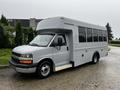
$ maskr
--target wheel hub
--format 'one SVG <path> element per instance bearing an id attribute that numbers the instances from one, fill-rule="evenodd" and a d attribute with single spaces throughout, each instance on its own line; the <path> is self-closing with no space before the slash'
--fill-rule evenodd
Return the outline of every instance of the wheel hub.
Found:
<path id="1" fill-rule="evenodd" d="M 41 73 L 43 76 L 47 76 L 50 72 L 50 66 L 47 64 L 46 64 L 42 66 L 41 69 Z"/>

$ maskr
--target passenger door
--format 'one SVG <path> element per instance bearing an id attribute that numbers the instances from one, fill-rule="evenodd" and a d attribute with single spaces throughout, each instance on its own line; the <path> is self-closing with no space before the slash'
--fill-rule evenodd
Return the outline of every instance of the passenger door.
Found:
<path id="1" fill-rule="evenodd" d="M 67 44 L 65 35 L 64 34 L 60 34 L 56 36 L 53 42 L 53 44 L 56 43 L 58 43 L 58 38 L 61 38 L 62 40 L 62 45 L 61 46 L 57 45 L 52 45 L 53 49 L 53 58 L 56 66 L 64 65 L 65 64 L 69 63 L 69 52 L 68 48 L 69 48 Z"/>

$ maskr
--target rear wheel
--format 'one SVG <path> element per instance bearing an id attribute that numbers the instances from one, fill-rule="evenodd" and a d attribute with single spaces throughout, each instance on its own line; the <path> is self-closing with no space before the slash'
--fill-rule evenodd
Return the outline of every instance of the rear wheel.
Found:
<path id="1" fill-rule="evenodd" d="M 96 54 L 94 54 L 92 59 L 92 63 L 95 64 L 99 62 L 99 56 Z"/>
<path id="2" fill-rule="evenodd" d="M 37 72 L 37 74 L 39 78 L 46 78 L 51 74 L 52 70 L 52 66 L 50 62 L 46 61 L 43 62 L 38 65 Z"/>

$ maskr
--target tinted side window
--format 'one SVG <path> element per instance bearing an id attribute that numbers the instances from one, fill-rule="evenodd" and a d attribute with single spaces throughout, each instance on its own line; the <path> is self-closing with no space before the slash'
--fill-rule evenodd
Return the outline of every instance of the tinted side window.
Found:
<path id="1" fill-rule="evenodd" d="M 86 32 L 85 27 L 80 27 L 78 28 L 79 34 L 79 42 L 86 42 Z"/>
<path id="2" fill-rule="evenodd" d="M 93 38 L 94 42 L 98 42 L 98 30 L 94 29 L 93 32 Z"/>
<path id="3" fill-rule="evenodd" d="M 62 38 L 63 43 L 62 46 L 66 45 L 67 44 L 66 41 L 65 35 L 61 34 L 59 36 L 58 34 L 50 46 L 52 46 L 50 47 L 54 46 L 54 43 L 58 43 L 58 39 L 59 37 Z"/>
<path id="4" fill-rule="evenodd" d="M 87 42 L 92 42 L 92 29 L 91 28 L 87 28 Z"/>
<path id="5" fill-rule="evenodd" d="M 103 41 L 103 31 L 101 30 L 99 30 L 99 40 L 100 42 Z"/>
<path id="6" fill-rule="evenodd" d="M 57 41 L 59 37 L 62 38 L 63 44 L 64 45 L 66 45 L 66 40 L 65 35 L 61 35 L 63 34 L 59 35 L 56 37 Z"/>

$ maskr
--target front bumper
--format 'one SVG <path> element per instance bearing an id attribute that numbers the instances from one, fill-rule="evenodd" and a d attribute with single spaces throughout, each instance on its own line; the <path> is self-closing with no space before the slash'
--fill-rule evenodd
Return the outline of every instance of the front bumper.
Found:
<path id="1" fill-rule="evenodd" d="M 11 67 L 16 71 L 22 73 L 35 73 L 36 72 L 37 64 L 32 64 L 28 65 L 18 64 L 14 62 L 11 60 L 9 61 L 10 67 Z"/>

